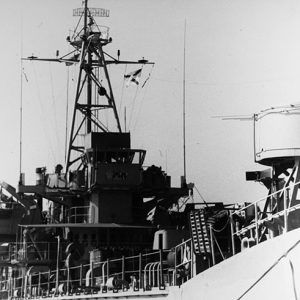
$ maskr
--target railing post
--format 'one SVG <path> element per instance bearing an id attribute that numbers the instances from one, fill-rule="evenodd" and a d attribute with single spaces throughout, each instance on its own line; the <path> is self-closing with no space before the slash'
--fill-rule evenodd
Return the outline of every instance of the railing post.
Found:
<path id="1" fill-rule="evenodd" d="M 257 245 L 259 242 L 259 237 L 258 222 L 258 213 L 257 202 L 254 203 L 255 211 L 255 232 L 256 238 L 255 236 L 256 242 Z"/>
<path id="2" fill-rule="evenodd" d="M 286 189 L 284 189 L 283 199 L 284 205 L 284 233 L 288 232 L 288 219 L 287 206 L 288 194 L 288 190 Z"/>
<path id="3" fill-rule="evenodd" d="M 10 262 L 12 258 L 11 257 L 11 243 L 9 243 L 9 247 L 8 258 Z"/>
<path id="4" fill-rule="evenodd" d="M 11 284 L 12 288 L 12 292 L 11 290 L 12 297 L 14 294 L 14 292 L 16 288 L 16 277 L 12 278 L 12 286 Z"/>
<path id="5" fill-rule="evenodd" d="M 40 290 L 41 292 L 41 274 L 39 271 L 38 280 L 38 285 L 37 292 L 37 296 L 40 297 L 41 295 Z"/>
<path id="6" fill-rule="evenodd" d="M 79 283 L 80 287 L 82 287 L 82 283 L 83 273 L 83 266 L 81 262 L 80 267 L 80 272 Z"/>
<path id="7" fill-rule="evenodd" d="M 109 277 L 109 259 L 107 259 L 107 281 Z"/>
<path id="8" fill-rule="evenodd" d="M 234 230 L 233 215 L 232 211 L 230 211 L 230 220 L 231 236 L 232 251 L 232 255 L 235 255 L 236 254 L 235 243 L 234 237 L 235 233 Z"/>
<path id="9" fill-rule="evenodd" d="M 26 298 L 27 296 L 27 275 L 25 271 L 25 270 L 22 270 L 22 274 L 21 289 L 21 297 L 22 297 Z M 24 277 L 24 272 L 25 272 L 25 276 Z"/>
<path id="10" fill-rule="evenodd" d="M 9 286 L 11 298 L 13 295 L 13 278 L 10 278 L 9 280 L 10 282 L 10 286 Z"/>
<path id="11" fill-rule="evenodd" d="M 24 259 L 27 260 L 27 244 L 25 241 L 24 246 Z"/>
<path id="12" fill-rule="evenodd" d="M 30 281 L 29 286 L 29 296 L 32 297 L 32 275 L 31 273 L 28 277 Z"/>
<path id="13" fill-rule="evenodd" d="M 122 259 L 122 267 L 121 265 L 122 271 L 122 281 L 126 280 L 125 279 L 125 257 L 123 254 Z"/>
<path id="14" fill-rule="evenodd" d="M 159 281 L 159 287 L 164 287 L 163 271 L 163 251 L 164 250 L 160 249 L 160 274 L 158 281 Z"/>
<path id="15" fill-rule="evenodd" d="M 174 269 L 174 281 L 173 285 L 176 286 L 177 284 L 177 245 L 174 250 L 175 254 L 174 261 L 174 266 L 175 264 Z"/>
<path id="16" fill-rule="evenodd" d="M 90 286 L 93 287 L 94 287 L 94 262 L 92 261 L 90 265 L 91 269 L 91 282 Z"/>
<path id="17" fill-rule="evenodd" d="M 48 272 L 48 276 L 47 291 L 47 295 L 49 298 L 50 292 L 50 281 L 51 273 L 50 268 Z"/>
<path id="18" fill-rule="evenodd" d="M 59 293 L 58 292 L 59 282 L 59 265 L 60 249 L 60 237 L 58 234 L 57 239 L 58 239 L 57 246 L 57 252 L 56 269 L 56 279 L 55 290 L 55 294 Z"/>
<path id="19" fill-rule="evenodd" d="M 194 241 L 190 240 L 191 258 L 191 277 L 192 279 L 195 275 L 195 260 L 194 247 L 193 242 Z"/>
<path id="20" fill-rule="evenodd" d="M 149 269 L 149 279 L 150 277 L 149 285 L 152 287 L 156 286 L 155 285 L 154 270 L 155 263 L 151 263 Z M 153 266 L 153 270 L 152 272 L 152 268 Z"/>
<path id="21" fill-rule="evenodd" d="M 160 269 L 160 262 L 159 262 L 155 264 L 156 268 L 156 272 L 157 272 L 156 276 L 157 280 L 156 279 L 157 283 L 157 287 L 160 288 L 160 282 L 161 284 L 160 276 L 160 272 L 161 274 Z M 155 276 L 154 277 L 155 279 Z"/>
<path id="22" fill-rule="evenodd" d="M 70 286 L 70 272 L 69 263 L 67 266 L 67 295 L 69 295 L 70 289 L 69 290 Z"/>
<path id="23" fill-rule="evenodd" d="M 143 287 L 142 271 L 142 253 L 139 253 L 139 288 L 142 289 Z"/>
<path id="24" fill-rule="evenodd" d="M 107 285 L 105 283 L 105 266 L 107 263 L 107 261 L 106 261 L 102 263 L 102 279 L 103 285 Z"/>
<path id="25" fill-rule="evenodd" d="M 210 234 L 210 241 L 211 245 L 212 257 L 212 264 L 215 265 L 215 254 L 214 245 L 214 241 L 213 237 L 214 238 L 213 234 L 212 225 L 209 226 Z"/>

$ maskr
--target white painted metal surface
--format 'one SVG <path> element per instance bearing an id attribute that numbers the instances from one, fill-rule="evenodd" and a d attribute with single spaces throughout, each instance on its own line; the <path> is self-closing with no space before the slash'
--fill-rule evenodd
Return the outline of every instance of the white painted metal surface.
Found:
<path id="1" fill-rule="evenodd" d="M 300 115 L 298 110 L 293 110 L 271 109 L 263 113 L 257 115 L 255 121 L 255 157 L 256 161 L 262 163 L 284 157 L 293 157 L 300 156 Z"/>
<path id="2" fill-rule="evenodd" d="M 182 285 L 176 296 L 169 294 L 168 299 L 195 300 L 214 300 L 218 299 L 227 300 L 237 300 L 241 299 L 245 300 L 270 299 L 274 300 L 289 299 L 297 299 L 300 294 L 300 228 L 271 240 L 266 241 L 252 248 L 250 248 L 222 262 L 200 274 Z"/>

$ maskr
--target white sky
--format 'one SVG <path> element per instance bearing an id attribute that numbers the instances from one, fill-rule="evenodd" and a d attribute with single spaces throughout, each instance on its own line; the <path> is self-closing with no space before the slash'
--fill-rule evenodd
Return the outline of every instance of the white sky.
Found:
<path id="1" fill-rule="evenodd" d="M 245 171 L 265 168 L 253 163 L 252 127 L 251 122 L 223 121 L 211 117 L 217 115 L 250 114 L 273 106 L 300 102 L 300 1 L 259 0 L 177 0 L 120 0 L 102 1 L 90 0 L 90 7 L 101 7 L 110 9 L 110 18 L 98 19 L 98 23 L 109 26 L 113 42 L 106 50 L 116 56 L 117 49 L 121 49 L 121 59 L 139 59 L 143 56 L 156 63 L 150 79 L 145 87 L 139 90 L 133 111 L 132 106 L 134 87 L 124 90 L 122 103 L 127 105 L 128 114 L 132 114 L 131 130 L 133 147 L 147 149 L 146 165 L 159 164 L 173 177 L 172 182 L 177 185 L 183 172 L 182 153 L 182 79 L 184 19 L 187 23 L 186 51 L 187 167 L 188 181 L 194 182 L 207 201 L 222 201 L 226 202 L 249 201 L 265 195 L 266 191 L 256 183 L 245 182 Z M 2 38 L 0 80 L 0 121 L 1 135 L 0 178 L 16 186 L 19 174 L 19 120 L 21 43 L 24 56 L 54 57 L 57 49 L 61 55 L 69 50 L 65 38 L 74 27 L 78 19 L 72 16 L 73 8 L 81 7 L 81 0 L 12 0 L 1 2 L 0 34 Z M 24 71 L 28 79 L 23 81 L 23 170 L 28 184 L 34 178 L 35 167 L 46 166 L 51 172 L 55 165 L 64 161 L 64 149 L 67 69 L 63 64 L 57 64 L 24 62 Z M 115 68 L 113 78 L 117 106 L 120 101 L 124 71 L 124 66 Z M 74 68 L 70 68 L 70 94 L 76 78 Z M 142 82 L 146 79 L 151 67 L 143 69 Z M 136 68 L 127 66 L 128 73 Z"/>

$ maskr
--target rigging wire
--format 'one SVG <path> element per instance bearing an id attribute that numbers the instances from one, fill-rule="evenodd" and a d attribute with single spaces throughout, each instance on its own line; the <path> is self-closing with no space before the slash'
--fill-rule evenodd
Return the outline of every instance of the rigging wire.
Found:
<path id="1" fill-rule="evenodd" d="M 135 107 L 135 103 L 139 92 L 140 91 L 139 84 L 138 84 L 136 88 L 135 94 L 133 99 L 133 103 L 131 107 L 131 109 L 129 121 L 128 127 L 130 131 L 130 129 L 131 121 L 133 116 L 133 112 Z M 144 67 L 142 64 L 141 71 L 142 72 Z M 124 80 L 125 82 L 125 78 L 124 76 Z"/>
<path id="2" fill-rule="evenodd" d="M 53 77 L 52 74 L 51 64 L 50 62 L 48 63 L 49 67 L 50 82 L 51 86 L 51 94 L 54 117 L 55 129 L 57 133 L 59 132 L 58 125 L 57 117 L 56 106 L 54 91 Z M 60 142 L 59 134 L 57 134 L 55 135 L 58 148 L 61 148 L 59 147 L 61 143 Z"/>
<path id="3" fill-rule="evenodd" d="M 105 124 L 108 129 L 108 110 L 105 110 L 105 120 L 106 124 Z M 100 69 L 100 75 L 102 79 L 103 77 L 104 74 L 101 74 L 102 69 Z M 110 70 L 110 66 L 109 65 L 107 66 L 108 70 Z M 102 83 L 102 80 L 101 81 Z"/>
<path id="4" fill-rule="evenodd" d="M 201 194 L 195 184 L 194 187 L 196 190 L 198 194 L 202 200 L 206 207 L 209 207 L 203 196 Z"/>
<path id="5" fill-rule="evenodd" d="M 40 89 L 38 83 L 38 79 L 36 70 L 35 65 L 33 62 L 32 64 L 35 80 L 36 88 L 37 98 L 40 108 L 41 112 L 44 113 L 44 110 L 42 104 L 41 98 L 41 94 Z M 53 160 L 56 161 L 55 153 L 53 147 L 53 146 L 50 139 L 47 139 L 48 141 Z M 41 123 L 44 125 L 42 126 L 45 136 L 47 136 L 47 129 L 46 129 L 44 120 L 41 120 Z"/>
<path id="6" fill-rule="evenodd" d="M 144 87 L 150 78 L 152 74 L 154 68 L 154 64 L 153 64 L 151 69 L 150 70 L 150 71 L 147 78 L 145 80 L 143 84 L 142 83 L 142 88 L 144 88 Z"/>
<path id="7" fill-rule="evenodd" d="M 218 248 L 219 252 L 221 255 L 223 260 L 225 260 L 225 259 L 222 249 L 221 249 L 216 237 L 214 234 L 215 233 L 212 233 L 214 240 L 214 241 L 216 244 Z"/>
<path id="8" fill-rule="evenodd" d="M 84 14 L 82 13 L 75 27 L 73 34 L 72 39 L 75 39 L 75 35 L 79 25 L 80 25 L 81 20 Z M 79 31 L 76 36 L 77 37 L 78 37 L 81 31 Z"/>
<path id="9" fill-rule="evenodd" d="M 100 28 L 101 27 L 97 24 L 96 20 L 91 13 L 89 7 L 88 10 L 89 16 L 92 20 L 93 21 L 93 25 L 94 25 L 96 26 L 98 31 L 102 33 L 101 34 L 103 33 Z M 106 31 L 107 35 L 107 39 L 108 37 L 109 31 L 109 27 L 105 26 L 103 26 L 101 25 L 102 28 L 106 28 L 107 32 Z"/>
<path id="10" fill-rule="evenodd" d="M 81 85 L 82 79 L 81 79 L 80 83 L 77 82 L 75 74 L 77 74 L 77 69 L 79 66 L 75 64 L 71 65 L 73 66 L 71 70 L 71 78 L 70 82 L 71 88 L 69 89 L 69 93 L 72 92 L 72 94 L 71 98 L 75 97 L 74 92 L 76 90 L 77 86 L 77 84 L 79 84 Z M 74 119 L 74 128 L 78 128 L 79 124 L 79 122 L 76 111 L 74 112 L 74 110 L 75 102 L 71 104 L 73 105 L 73 109 L 69 109 L 68 114 L 68 119 L 70 118 L 69 114 L 73 112 L 75 114 L 73 115 Z M 68 147 L 67 151 L 66 166 L 68 163 L 68 157 L 70 151 L 70 155 L 69 160 L 72 161 L 73 157 L 73 153 L 69 148 L 69 142 L 71 138 L 71 132 L 69 132 L 68 135 L 68 144 L 67 142 Z M 77 147 L 78 143 L 77 139 L 76 138 L 73 142 Z M 80 95 L 82 91 L 82 87 L 80 90 Z"/>
<path id="11" fill-rule="evenodd" d="M 69 104 L 69 79 L 70 75 L 69 66 L 67 69 L 67 83 L 66 100 L 66 115 L 65 132 L 65 164 L 67 164 L 67 160 L 68 142 L 68 122 Z"/>
<path id="12" fill-rule="evenodd" d="M 144 94 L 140 102 L 139 109 L 138 107 L 138 112 L 136 117 L 134 126 L 133 127 L 133 131 L 134 131 L 136 127 L 139 120 L 139 119 L 141 112 L 144 101 L 145 98 L 148 90 L 148 84 L 147 86 L 146 84 L 150 78 L 152 74 L 154 67 L 154 65 L 152 65 L 152 67 L 148 75 L 148 76 L 144 82 L 142 86 L 143 89 L 146 85 L 146 87 Z"/>
<path id="13" fill-rule="evenodd" d="M 132 103 L 131 109 L 129 121 L 128 127 L 130 131 L 130 129 L 131 121 L 133 116 L 133 112 L 134 110 L 135 104 L 139 89 L 139 85 L 138 87 L 137 85 L 135 93 L 133 100 L 133 105 Z"/>
<path id="14" fill-rule="evenodd" d="M 137 116 L 136 116 L 134 125 L 132 130 L 135 131 L 137 124 L 139 120 L 139 118 L 141 114 L 142 109 L 144 100 L 145 98 L 148 87 L 147 85 L 146 88 L 146 89 L 144 94 L 140 102 L 140 104 L 138 110 Z"/>
<path id="15" fill-rule="evenodd" d="M 119 111 L 121 111 L 123 98 L 124 92 L 125 80 L 125 76 L 127 72 L 127 64 L 125 64 L 125 67 L 123 79 L 121 91 L 121 97 L 119 107 Z"/>

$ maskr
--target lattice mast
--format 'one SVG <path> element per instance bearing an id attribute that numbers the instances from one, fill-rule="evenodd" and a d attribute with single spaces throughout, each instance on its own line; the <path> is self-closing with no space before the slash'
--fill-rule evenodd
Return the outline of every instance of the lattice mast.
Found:
<path id="1" fill-rule="evenodd" d="M 95 111 L 105 109 L 112 109 L 116 123 L 118 132 L 122 132 L 109 75 L 107 68 L 107 64 L 103 47 L 113 40 L 107 36 L 103 36 L 103 34 L 99 29 L 95 27 L 95 23 L 91 12 L 88 8 L 88 1 L 85 0 L 83 13 L 84 23 L 83 29 L 78 34 L 74 35 L 74 39 L 68 39 L 70 43 L 79 53 L 79 69 L 73 115 L 70 133 L 68 152 L 66 166 L 66 171 L 68 171 L 71 165 L 80 159 L 80 156 L 72 160 L 71 156 L 73 151 L 81 153 L 83 152 L 83 146 L 75 146 L 76 139 L 84 123 L 86 123 L 86 134 L 92 132 L 92 124 L 94 124 L 97 129 L 104 132 L 108 132 L 109 130 L 100 120 L 96 118 L 92 111 Z M 107 104 L 92 104 L 92 87 L 93 83 L 98 89 L 99 96 L 103 96 L 107 99 Z M 107 82 L 108 92 L 101 82 L 99 80 L 94 72 L 94 67 L 101 67 L 104 71 L 105 81 Z M 86 104 L 80 104 L 79 100 L 85 85 L 86 85 Z M 77 129 L 75 125 L 78 112 L 79 112 L 84 116 Z M 98 29 L 96 32 L 94 28 Z"/>
<path id="2" fill-rule="evenodd" d="M 73 16 L 80 16 L 79 24 L 83 17 L 83 28 L 75 31 L 72 37 L 67 37 L 67 40 L 74 49 L 69 53 L 60 57 L 52 58 L 40 58 L 33 56 L 24 59 L 27 60 L 32 60 L 56 62 L 61 62 L 69 66 L 73 64 L 79 64 L 79 70 L 78 74 L 73 113 L 70 131 L 66 164 L 66 175 L 74 163 L 81 161 L 77 169 L 81 168 L 83 162 L 84 150 L 84 146 L 77 142 L 77 138 L 85 125 L 85 134 L 91 133 L 94 124 L 95 131 L 104 132 L 110 132 L 109 128 L 98 117 L 100 111 L 105 110 L 112 110 L 116 131 L 122 134 L 122 130 L 107 66 L 113 64 L 154 64 L 153 62 L 149 62 L 143 58 L 136 61 L 120 60 L 120 52 L 118 49 L 117 59 L 104 51 L 103 47 L 112 42 L 112 38 L 108 34 L 108 28 L 104 26 L 99 27 L 94 20 L 94 16 L 101 17 L 109 17 L 109 10 L 98 8 L 88 8 L 88 0 L 84 0 L 84 7 L 73 10 Z M 100 103 L 93 103 L 93 87 L 95 87 L 99 96 L 105 100 Z M 95 71 L 98 67 L 103 69 L 103 77 L 100 81 Z M 84 90 L 86 90 L 86 97 L 83 103 L 80 102 Z M 84 116 L 79 121 L 79 115 Z"/>

